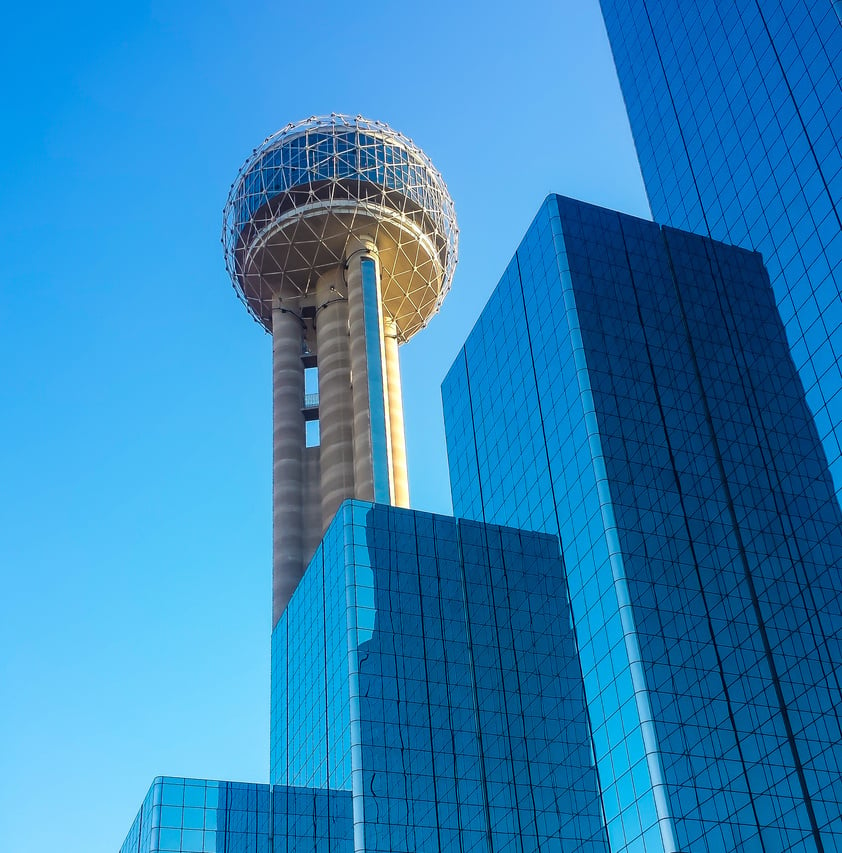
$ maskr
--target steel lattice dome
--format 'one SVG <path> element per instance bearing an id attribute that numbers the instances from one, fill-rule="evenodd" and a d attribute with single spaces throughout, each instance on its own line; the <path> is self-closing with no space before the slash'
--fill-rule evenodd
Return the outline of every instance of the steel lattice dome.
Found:
<path id="1" fill-rule="evenodd" d="M 227 268 L 239 296 L 257 321 L 270 330 L 273 297 L 293 303 L 313 295 L 319 274 L 343 262 L 348 244 L 353 238 L 372 237 L 378 248 L 384 309 L 396 320 L 401 341 L 413 336 L 436 313 L 450 287 L 457 260 L 458 231 L 453 202 L 442 177 L 425 154 L 410 139 L 380 122 L 334 114 L 290 124 L 264 141 L 243 164 L 232 186 L 223 216 L 223 241 Z"/>

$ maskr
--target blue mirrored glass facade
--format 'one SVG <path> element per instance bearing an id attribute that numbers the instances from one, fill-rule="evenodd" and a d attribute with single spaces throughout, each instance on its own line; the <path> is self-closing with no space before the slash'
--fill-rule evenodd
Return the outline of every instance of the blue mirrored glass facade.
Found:
<path id="1" fill-rule="evenodd" d="M 119 853 L 329 853 L 352 853 L 354 846 L 350 795 L 346 792 L 171 777 L 160 777 L 155 779 Z"/>
<path id="2" fill-rule="evenodd" d="M 765 259 L 793 354 L 830 463 L 837 490 L 842 490 L 842 22 L 839 2 L 819 0 L 600 0 L 653 215 L 658 221 L 760 251 Z"/>
<path id="3" fill-rule="evenodd" d="M 278 785 L 315 786 L 351 794 L 357 851 L 607 851 L 558 538 L 378 505 L 348 501 L 342 506 L 273 633 L 271 781 Z"/>
<path id="4" fill-rule="evenodd" d="M 443 395 L 454 508 L 458 515 L 560 534 L 610 847 L 616 851 L 825 851 L 842 849 L 842 731 L 840 716 L 842 513 L 761 258 L 757 253 L 553 195 L 547 199 L 444 382 Z"/>

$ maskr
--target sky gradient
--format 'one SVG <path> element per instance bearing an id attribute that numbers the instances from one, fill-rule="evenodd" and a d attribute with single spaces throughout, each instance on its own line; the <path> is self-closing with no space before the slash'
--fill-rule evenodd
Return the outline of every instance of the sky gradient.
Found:
<path id="1" fill-rule="evenodd" d="M 4 593 L 0 602 L 0 832 L 9 853 L 117 851 L 153 777 L 159 773 L 257 782 L 268 780 L 271 500 L 270 339 L 248 316 L 226 277 L 220 242 L 222 208 L 238 167 L 260 140 L 290 121 L 335 110 L 386 121 L 421 146 L 441 171 L 454 198 L 460 227 L 460 263 L 440 316 L 401 350 L 412 504 L 419 509 L 450 512 L 439 384 L 545 195 L 553 191 L 646 217 L 648 209 L 597 0 L 499 4 L 356 4 L 310 4 L 150 2 L 123 6 L 82 1 L 76 4 L 19 4 L 7 10 L 0 55 L 3 76 L 0 235 L 0 559 Z"/>

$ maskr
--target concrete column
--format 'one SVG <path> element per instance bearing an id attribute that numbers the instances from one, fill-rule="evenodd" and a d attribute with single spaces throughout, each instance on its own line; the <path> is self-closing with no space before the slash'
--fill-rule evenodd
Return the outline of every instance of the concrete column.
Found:
<path id="1" fill-rule="evenodd" d="M 374 501 L 374 487 L 372 459 L 370 405 L 368 390 L 367 354 L 362 284 L 361 256 L 366 253 L 376 258 L 376 248 L 372 240 L 363 238 L 352 241 L 348 248 L 348 266 L 345 273 L 348 289 L 348 311 L 350 339 L 350 355 L 352 390 L 354 467 L 355 497 L 361 500 Z"/>
<path id="2" fill-rule="evenodd" d="M 302 345 L 302 324 L 298 316 L 276 305 L 272 312 L 273 356 L 273 626 L 279 619 L 303 573 L 303 455 L 306 442 L 304 417 L 302 411 L 304 388 L 304 369 L 301 357 Z"/>
<path id="3" fill-rule="evenodd" d="M 320 457 L 321 485 L 321 534 L 326 530 L 343 500 L 354 497 L 354 449 L 353 428 L 354 414 L 351 392 L 351 362 L 348 326 L 348 302 L 341 268 L 337 267 L 322 275 L 317 284 L 316 339 L 319 389 Z"/>
<path id="4" fill-rule="evenodd" d="M 397 326 L 392 318 L 384 317 L 384 339 L 386 374 L 388 401 L 388 417 L 390 436 L 393 491 L 393 504 L 400 507 L 409 507 L 409 490 L 402 399 Z"/>

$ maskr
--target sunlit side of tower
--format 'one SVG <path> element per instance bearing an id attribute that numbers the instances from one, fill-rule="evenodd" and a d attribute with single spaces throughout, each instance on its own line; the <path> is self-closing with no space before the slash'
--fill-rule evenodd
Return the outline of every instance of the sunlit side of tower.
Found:
<path id="1" fill-rule="evenodd" d="M 273 337 L 273 624 L 279 619 L 307 564 L 342 501 L 350 498 L 408 507 L 409 501 L 398 348 L 428 322 L 448 292 L 457 258 L 457 230 L 453 203 L 441 176 L 418 146 L 383 123 L 333 114 L 292 124 L 265 140 L 242 165 L 225 207 L 223 237 L 227 267 L 236 291 L 252 315 Z"/>

